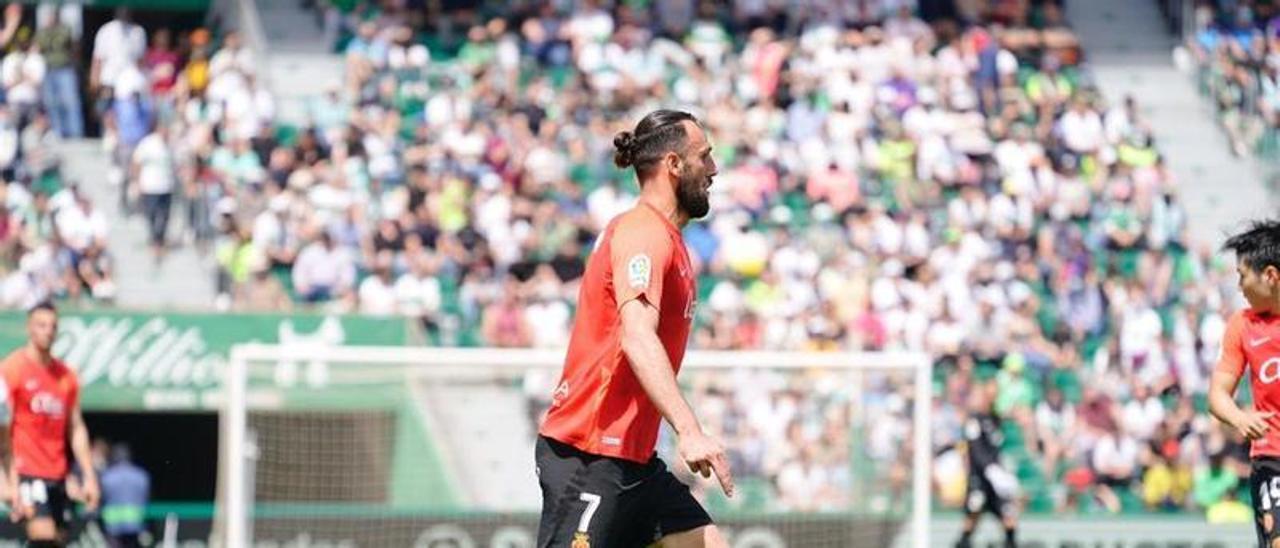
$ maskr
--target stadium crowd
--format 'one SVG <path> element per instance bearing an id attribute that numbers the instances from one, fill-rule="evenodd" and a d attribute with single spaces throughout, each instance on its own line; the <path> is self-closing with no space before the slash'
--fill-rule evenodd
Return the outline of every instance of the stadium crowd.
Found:
<path id="1" fill-rule="evenodd" d="M 1235 290 L 1231 265 L 1188 240 L 1175 186 L 1134 100 L 1107 102 L 1091 87 L 1076 39 L 1056 2 L 818 2 L 790 11 L 777 2 L 658 0 L 648 5 L 516 3 L 493 18 L 457 18 L 457 43 L 421 43 L 425 23 L 398 1 L 342 3 L 325 12 L 343 58 L 344 84 L 312 100 L 306 128 L 276 125 L 274 99 L 257 81 L 254 56 L 232 32 L 214 41 L 201 31 L 174 42 L 159 31 L 150 37 L 125 18 L 95 41 L 91 89 L 109 90 L 98 102 L 126 210 L 140 208 L 151 225 L 157 261 L 174 239 L 216 250 L 221 309 L 257 310 L 312 306 L 328 311 L 415 317 L 440 343 L 554 347 L 566 343 L 578 284 L 594 235 L 636 195 L 631 175 L 612 166 L 612 136 L 655 107 L 686 107 L 697 113 L 709 129 L 719 166 L 710 219 L 684 231 L 700 279 L 695 347 L 704 349 L 923 350 L 935 357 L 936 488 L 943 501 L 957 505 L 965 475 L 957 448 L 969 396 L 981 383 L 997 384 L 996 409 L 1006 418 L 1007 452 L 1032 509 L 1209 509 L 1230 502 L 1244 472 L 1241 441 L 1198 413 Z M 858 462 L 870 462 L 895 498 L 881 505 L 904 504 L 910 450 L 911 386 L 892 376 L 874 377 L 855 408 L 828 371 L 792 376 L 760 372 L 687 377 L 700 415 L 731 442 L 736 469 L 762 486 L 765 507 L 783 509 L 848 508 Z M 20 307 L 34 287 L 56 295 L 110 298 L 110 262 L 104 253 L 105 220 L 72 186 L 41 192 L 38 166 L 57 165 L 41 145 L 76 130 L 53 103 L 32 99 L 29 60 L 57 36 L 27 46 L 7 22 L 0 36 L 18 36 L 1 65 L 6 102 L 0 109 L 0 165 L 11 147 L 22 153 L 9 163 L 0 244 L 6 269 L 0 306 Z M 172 207 L 181 212 L 182 237 L 166 234 Z M 529 397 L 543 405 L 551 387 L 540 387 Z"/>
<path id="2" fill-rule="evenodd" d="M 0 42 L 3 58 L 0 62 L 0 181 L 0 273 L 0 308 L 25 308 L 50 297 L 110 302 L 115 292 L 111 258 L 106 246 L 107 218 L 72 181 L 64 181 L 60 171 L 60 139 L 81 137 L 84 131 L 75 50 L 80 29 L 79 20 L 62 20 L 59 9 L 41 9 L 38 22 L 23 19 L 23 5 L 14 3 L 4 6 Z"/>
<path id="3" fill-rule="evenodd" d="M 1256 152 L 1269 159 L 1275 159 L 1280 149 L 1280 141 L 1276 132 L 1280 124 L 1280 13 L 1274 3 L 1257 1 L 1233 2 L 1198 2 L 1194 15 L 1194 33 L 1186 37 L 1185 48 L 1179 51 L 1188 53 L 1185 61 L 1194 72 L 1200 90 L 1213 105 L 1235 153 L 1242 156 Z"/>
<path id="4" fill-rule="evenodd" d="M 246 156 L 233 154 L 239 140 L 273 128 L 271 96 L 254 84 L 253 58 L 232 31 L 215 46 L 207 29 L 196 29 L 175 40 L 170 29 L 159 29 L 149 36 L 126 9 L 118 9 L 113 19 L 95 31 L 89 56 L 78 55 L 82 23 L 78 6 L 40 6 L 36 20 L 24 19 L 22 4 L 7 5 L 0 37 L 5 54 L 0 69 L 4 100 L 0 107 L 0 160 L 5 208 L 0 213 L 0 305 L 18 309 L 51 297 L 83 302 L 111 303 L 116 293 L 111 258 L 107 248 L 108 224 L 114 221 L 77 181 L 65 180 L 60 171 L 59 139 L 84 137 L 87 113 L 101 128 L 102 144 L 112 157 L 112 170 L 102 179 L 84 184 L 108 184 L 119 191 L 119 210 L 127 217 L 139 214 L 147 225 L 155 261 L 161 261 L 168 246 L 184 239 L 208 247 L 215 235 L 214 200 L 236 194 L 233 188 L 214 188 L 238 183 L 228 172 L 242 173 Z M 185 232 L 176 240 L 169 233 L 171 212 L 181 207 Z"/>

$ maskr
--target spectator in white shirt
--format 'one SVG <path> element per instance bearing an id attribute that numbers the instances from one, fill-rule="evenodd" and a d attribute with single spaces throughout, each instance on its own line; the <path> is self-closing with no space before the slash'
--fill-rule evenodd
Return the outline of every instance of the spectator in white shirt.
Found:
<path id="1" fill-rule="evenodd" d="M 1071 443 L 1076 436 L 1076 408 L 1069 402 L 1065 401 L 1062 391 L 1055 386 L 1047 389 L 1045 393 L 1045 399 L 1038 404 L 1035 411 L 1035 420 L 1039 439 L 1043 449 L 1045 475 L 1057 474 L 1057 463 L 1064 457 Z"/>
<path id="2" fill-rule="evenodd" d="M 8 54 L 0 64 L 0 77 L 5 89 L 5 100 L 16 112 L 21 120 L 27 120 L 40 102 L 40 94 L 47 69 L 45 61 L 38 48 L 29 37 L 23 37 L 14 50 Z"/>
<path id="3" fill-rule="evenodd" d="M 1125 404 L 1123 411 L 1124 428 L 1140 441 L 1149 441 L 1165 417 L 1165 409 L 1160 399 L 1153 395 L 1148 387 L 1142 383 L 1135 383 L 1132 399 Z"/>
<path id="4" fill-rule="evenodd" d="M 230 31 L 224 38 L 222 48 L 217 51 L 210 60 L 209 69 L 211 76 L 216 76 L 228 70 L 234 69 L 245 75 L 252 75 L 256 73 L 255 60 L 252 51 L 242 46 L 242 39 L 239 31 Z"/>
<path id="5" fill-rule="evenodd" d="M 360 284 L 358 291 L 358 309 L 361 314 L 381 316 L 390 316 L 396 312 L 397 301 L 390 272 L 391 268 L 392 258 L 390 251 L 382 251 L 377 257 L 373 266 L 372 274 L 364 279 Z"/>
<path id="6" fill-rule="evenodd" d="M 114 19 L 101 27 L 95 36 L 90 81 L 91 90 L 100 87 L 114 87 L 116 79 L 126 69 L 137 66 L 145 52 L 146 46 L 146 34 L 142 27 L 133 22 L 130 11 L 126 8 L 118 8 Z"/>
<path id="7" fill-rule="evenodd" d="M 131 171 L 133 184 L 140 195 L 147 224 L 154 257 L 157 264 L 162 260 L 165 251 L 167 230 L 175 181 L 175 170 L 173 154 L 168 144 L 168 127 L 164 124 L 155 124 L 151 132 L 139 142 L 133 153 Z"/>
<path id="8" fill-rule="evenodd" d="M 430 330 L 436 328 L 436 316 L 440 309 L 442 298 L 440 283 L 436 275 L 434 266 L 428 257 L 423 256 L 409 262 L 409 270 L 398 278 L 393 288 L 396 298 L 398 311 L 405 316 L 418 318 L 424 327 Z"/>
<path id="9" fill-rule="evenodd" d="M 1138 446 L 1132 437 L 1121 431 L 1113 422 L 1098 440 L 1092 453 L 1092 464 L 1098 479 L 1097 493 L 1104 505 L 1113 513 L 1120 510 L 1119 499 L 1114 490 L 1127 490 L 1134 477 L 1138 455 Z"/>
<path id="10" fill-rule="evenodd" d="M 72 194 L 74 201 L 68 205 L 59 209 L 56 215 L 55 222 L 56 227 L 65 245 L 78 255 L 82 255 L 91 244 L 106 248 L 107 222 L 105 216 L 92 205 L 88 197 L 76 187 L 72 187 Z"/>
<path id="11" fill-rule="evenodd" d="M 1059 129 L 1064 143 L 1071 152 L 1080 155 L 1086 155 L 1096 153 L 1103 146 L 1105 137 L 1102 121 L 1099 115 L 1090 108 L 1086 100 L 1082 98 L 1076 98 L 1073 102 L 1069 111 L 1063 114 L 1059 122 Z"/>
<path id="12" fill-rule="evenodd" d="M 338 248 L 327 231 L 321 231 L 318 239 L 305 247 L 299 255 L 294 265 L 292 275 L 295 289 L 306 303 L 318 303 L 345 299 L 350 296 L 353 287 L 355 275 L 355 266 L 352 258 L 346 249 Z"/>

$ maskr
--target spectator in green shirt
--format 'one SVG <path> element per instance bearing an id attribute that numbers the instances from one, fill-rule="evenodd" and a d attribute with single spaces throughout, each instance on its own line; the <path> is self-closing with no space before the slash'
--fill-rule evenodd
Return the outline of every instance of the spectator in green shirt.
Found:
<path id="1" fill-rule="evenodd" d="M 1220 453 L 1211 456 L 1208 467 L 1197 470 L 1194 474 L 1193 479 L 1192 498 L 1199 507 L 1208 509 L 1229 495 L 1236 487 L 1240 479 L 1232 470 L 1224 466 L 1224 456 Z"/>
<path id="2" fill-rule="evenodd" d="M 1020 353 L 1015 352 L 1007 355 L 1003 361 L 1002 370 L 997 376 L 998 393 L 995 404 L 996 413 L 1006 416 L 1016 409 L 1021 408 L 1029 409 L 1033 401 L 1033 393 L 1031 384 L 1024 374 L 1026 363 L 1025 357 Z"/>

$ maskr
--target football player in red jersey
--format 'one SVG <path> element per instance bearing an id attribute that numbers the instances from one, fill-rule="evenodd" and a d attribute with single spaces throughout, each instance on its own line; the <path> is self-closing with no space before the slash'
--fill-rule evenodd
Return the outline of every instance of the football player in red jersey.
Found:
<path id="1" fill-rule="evenodd" d="M 28 312 L 27 326 L 29 342 L 11 353 L 0 364 L 0 394 L 9 413 L 10 454 L 6 460 L 7 474 L 0 482 L 8 496 L 13 520 L 24 520 L 29 547 L 63 547 L 67 512 L 71 510 L 66 483 L 70 466 L 67 457 L 67 441 L 83 475 L 80 496 L 90 510 L 96 509 L 99 497 L 99 489 L 91 458 L 88 432 L 79 407 L 79 385 L 74 371 L 50 354 L 57 328 L 57 311 L 51 304 L 41 303 Z"/>
<path id="2" fill-rule="evenodd" d="M 1277 530 L 1280 502 L 1280 419 L 1277 415 L 1280 410 L 1280 365 L 1280 221 L 1259 221 L 1247 230 L 1228 239 L 1223 247 L 1236 253 L 1240 289 L 1249 307 L 1235 313 L 1228 320 L 1222 343 L 1221 357 L 1213 373 L 1209 396 L 1209 409 L 1215 417 L 1234 428 L 1250 441 L 1251 476 L 1250 485 L 1259 548 L 1280 548 L 1280 535 Z M 1234 399 L 1234 391 L 1247 370 L 1254 404 L 1251 409 L 1241 409 Z"/>
<path id="3" fill-rule="evenodd" d="M 608 223 L 588 261 L 580 290 L 579 305 L 562 376 L 537 440 L 536 462 L 543 500 L 538 547 L 577 548 L 643 547 L 659 541 L 666 548 L 727 546 L 708 514 L 654 453 L 661 419 L 666 419 L 677 435 L 680 458 L 694 471 L 708 478 L 714 473 L 726 493 L 732 495 L 733 481 L 722 443 L 705 434 L 676 383 L 692 323 L 696 286 L 680 227 L 709 213 L 709 187 L 717 171 L 705 132 L 697 119 L 685 112 L 658 109 L 641 120 L 633 132 L 622 132 L 614 139 L 618 167 L 634 166 L 642 189 L 638 205 Z"/>

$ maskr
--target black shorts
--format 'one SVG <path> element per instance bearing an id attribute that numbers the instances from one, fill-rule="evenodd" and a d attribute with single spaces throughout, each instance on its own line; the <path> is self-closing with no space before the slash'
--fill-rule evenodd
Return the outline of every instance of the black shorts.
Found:
<path id="1" fill-rule="evenodd" d="M 34 518 L 52 518 L 59 529 L 64 529 L 68 521 L 67 513 L 72 509 L 65 487 L 66 482 L 20 475 L 18 488 L 21 501 L 34 509 Z"/>
<path id="2" fill-rule="evenodd" d="M 543 500 L 537 547 L 542 548 L 642 548 L 666 536 L 712 524 L 712 519 L 691 494 L 687 486 L 679 481 L 656 455 L 646 464 L 589 454 L 555 440 L 539 436 L 536 446 L 536 464 Z"/>
<path id="3" fill-rule="evenodd" d="M 1250 492 L 1255 518 L 1255 529 L 1259 547 L 1268 547 L 1280 537 L 1280 459 L 1270 457 L 1254 458 L 1251 463 Z M 1265 522 L 1270 522 L 1269 529 Z"/>
<path id="4" fill-rule="evenodd" d="M 987 511 L 1002 520 L 1015 515 L 1013 501 L 1001 496 L 990 480 L 980 473 L 971 472 L 966 483 L 967 489 L 964 506 L 966 514 L 977 515 Z"/>

